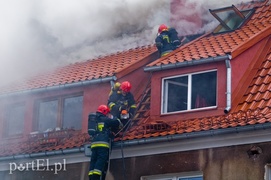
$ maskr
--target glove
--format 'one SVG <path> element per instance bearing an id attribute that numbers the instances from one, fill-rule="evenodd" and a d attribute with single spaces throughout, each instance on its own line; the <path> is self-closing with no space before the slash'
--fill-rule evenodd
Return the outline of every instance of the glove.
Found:
<path id="1" fill-rule="evenodd" d="M 126 105 L 120 105 L 119 110 L 119 111 L 126 110 L 127 106 L 126 108 Z"/>

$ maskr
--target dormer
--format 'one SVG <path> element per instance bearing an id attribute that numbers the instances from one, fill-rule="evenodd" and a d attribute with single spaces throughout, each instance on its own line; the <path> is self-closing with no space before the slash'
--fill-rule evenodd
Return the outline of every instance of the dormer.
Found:
<path id="1" fill-rule="evenodd" d="M 231 57 L 230 55 L 224 55 L 212 58 L 202 58 L 186 60 L 182 62 L 178 62 L 178 59 L 175 60 L 176 63 L 159 64 L 158 66 L 153 66 L 156 62 L 151 64 L 144 70 L 152 73 L 152 83 L 151 87 L 152 91 L 151 98 L 151 110 L 150 114 L 151 118 L 160 117 L 161 119 L 165 118 L 169 120 L 174 120 L 177 116 L 180 119 L 185 119 L 189 118 L 202 117 L 208 115 L 216 115 L 223 114 L 225 109 L 228 108 L 226 104 L 226 98 L 225 94 L 227 91 L 227 86 L 231 85 L 230 69 L 225 65 L 230 61 Z M 186 58 L 193 57 L 186 53 Z M 168 57 L 162 58 L 165 62 L 170 55 Z M 182 56 L 175 55 L 175 59 Z M 228 74 L 229 78 L 226 78 Z"/>

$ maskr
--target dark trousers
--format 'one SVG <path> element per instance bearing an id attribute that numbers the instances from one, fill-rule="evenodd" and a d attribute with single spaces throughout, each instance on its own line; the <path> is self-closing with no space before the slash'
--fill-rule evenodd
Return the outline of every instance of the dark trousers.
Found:
<path id="1" fill-rule="evenodd" d="M 107 168 L 109 157 L 109 148 L 103 147 L 96 147 L 91 149 L 92 153 L 91 158 L 89 170 L 90 172 L 94 172 L 95 176 L 98 174 L 95 174 L 99 171 L 101 174 L 98 176 L 102 176 L 102 179 L 105 179 L 105 175 L 106 175 L 104 171 L 106 171 L 108 167 Z"/>

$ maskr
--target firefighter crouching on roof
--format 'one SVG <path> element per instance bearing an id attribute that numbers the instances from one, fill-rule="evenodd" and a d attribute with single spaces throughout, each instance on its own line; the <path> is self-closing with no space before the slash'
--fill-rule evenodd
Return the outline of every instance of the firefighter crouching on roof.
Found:
<path id="1" fill-rule="evenodd" d="M 125 81 L 120 84 L 119 91 L 112 91 L 112 93 L 109 97 L 108 101 L 108 105 L 110 109 L 112 115 L 118 117 L 122 122 L 124 126 L 128 121 L 128 119 L 131 119 L 134 115 L 136 108 L 136 106 L 133 94 L 130 92 L 132 87 L 130 82 L 129 81 Z"/>
<path id="2" fill-rule="evenodd" d="M 94 127 L 96 130 L 95 134 L 89 132 L 92 137 L 91 149 L 92 153 L 91 158 L 89 170 L 89 179 L 92 180 L 97 180 L 104 179 L 106 178 L 101 176 L 105 176 L 104 171 L 104 170 L 108 168 L 106 166 L 107 164 L 109 159 L 109 155 L 110 143 L 113 138 L 111 130 L 111 128 L 119 128 L 122 126 L 120 120 L 115 117 L 111 118 L 107 117 L 108 116 L 110 112 L 109 108 L 105 105 L 100 105 L 97 110 L 96 113 L 96 127 Z"/>

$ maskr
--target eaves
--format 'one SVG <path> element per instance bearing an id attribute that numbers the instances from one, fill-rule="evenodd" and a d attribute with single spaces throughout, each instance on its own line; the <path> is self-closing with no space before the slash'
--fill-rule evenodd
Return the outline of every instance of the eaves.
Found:
<path id="1" fill-rule="evenodd" d="M 192 66 L 197 65 L 210 63 L 223 61 L 231 59 L 231 56 L 229 55 L 223 55 L 225 56 L 221 56 L 205 58 L 197 60 L 186 61 L 169 64 L 162 64 L 158 66 L 149 66 L 144 68 L 144 71 L 151 71 L 151 72 L 155 71 L 159 71 L 171 69 L 176 69 L 176 68 Z"/>
<path id="2" fill-rule="evenodd" d="M 113 146 L 113 151 L 110 159 L 117 159 L 122 158 L 122 153 L 125 158 L 128 157 L 133 157 L 151 155 L 169 153 L 186 151 L 206 149 L 209 148 L 216 148 L 237 145 L 252 144 L 256 143 L 271 142 L 271 123 L 265 123 L 263 124 L 249 125 L 245 126 L 241 126 L 230 128 L 213 130 L 203 131 L 173 135 L 171 135 L 160 137 L 156 137 L 134 140 L 130 140 L 115 142 Z"/>
<path id="3" fill-rule="evenodd" d="M 43 92 L 56 90 L 67 89 L 78 87 L 89 86 L 87 85 L 95 84 L 104 83 L 112 81 L 114 81 L 118 78 L 115 76 L 108 76 L 110 77 L 105 77 L 94 79 L 89 80 L 85 81 L 81 81 L 72 83 L 69 83 L 52 86 L 42 87 L 40 88 L 30 89 L 18 91 L 2 94 L 1 93 L 0 98 L 16 95 L 28 94 L 33 93 L 43 93 Z"/>

